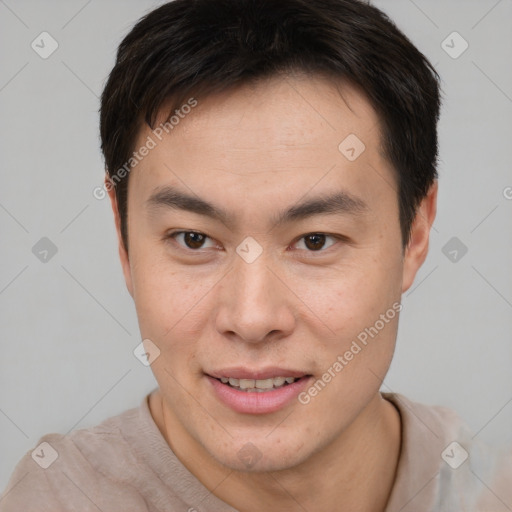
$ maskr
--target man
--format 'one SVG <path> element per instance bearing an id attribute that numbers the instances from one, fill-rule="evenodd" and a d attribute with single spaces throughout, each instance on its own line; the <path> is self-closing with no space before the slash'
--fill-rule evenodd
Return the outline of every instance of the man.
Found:
<path id="1" fill-rule="evenodd" d="M 90 429 L 44 436 L 36 454 L 28 453 L 18 465 L 0 504 L 0 510 L 209 511 L 350 511 L 511 510 L 511 456 L 498 456 L 476 442 L 461 419 L 450 410 L 413 403 L 403 396 L 378 392 L 394 353 L 402 293 L 409 289 L 427 254 L 430 230 L 437 210 L 437 126 L 440 98 L 437 74 L 424 57 L 378 9 L 357 0 L 177 0 L 157 8 L 138 22 L 122 43 L 101 101 L 101 138 L 108 173 L 104 189 L 110 195 L 119 239 L 119 252 L 127 287 L 135 302 L 145 353 L 159 385 L 139 406 Z M 58 454 L 46 468 L 33 462 L 50 454 Z"/>

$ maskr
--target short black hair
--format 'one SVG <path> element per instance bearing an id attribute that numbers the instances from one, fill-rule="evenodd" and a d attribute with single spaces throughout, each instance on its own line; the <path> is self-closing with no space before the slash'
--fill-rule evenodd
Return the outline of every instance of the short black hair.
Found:
<path id="1" fill-rule="evenodd" d="M 382 11 L 361 0 L 174 0 L 159 7 L 141 18 L 119 45 L 116 62 L 102 93 L 100 112 L 101 145 L 110 182 L 115 188 L 124 246 L 128 249 L 127 222 L 127 194 L 129 177 L 115 180 L 118 169 L 125 168 L 133 155 L 136 138 L 144 121 L 152 130 L 162 108 L 170 103 L 170 113 L 188 98 L 201 98 L 242 85 L 285 73 L 299 72 L 324 75 L 353 84 L 363 92 L 379 116 L 381 127 L 381 148 L 396 172 L 400 224 L 403 244 L 407 245 L 417 208 L 436 178 L 438 153 L 437 128 L 441 99 L 439 75 L 425 57 Z"/>

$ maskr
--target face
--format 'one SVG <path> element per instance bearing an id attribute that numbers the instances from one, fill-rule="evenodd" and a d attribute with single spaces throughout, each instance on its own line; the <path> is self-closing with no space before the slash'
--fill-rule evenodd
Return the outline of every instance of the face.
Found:
<path id="1" fill-rule="evenodd" d="M 130 174 L 128 203 L 129 251 L 120 250 L 127 286 L 135 302 L 142 336 L 161 352 L 151 365 L 161 391 L 166 422 L 174 437 L 170 442 L 213 457 L 215 461 L 234 469 L 266 471 L 295 467 L 326 448 L 355 423 L 376 396 L 394 352 L 401 292 L 409 286 L 426 252 L 425 230 L 419 219 L 410 249 L 404 253 L 400 233 L 396 180 L 392 168 L 381 153 L 379 119 L 363 95 L 348 85 L 338 87 L 323 78 L 277 78 L 199 101 L 192 109 L 184 109 L 172 130 L 154 135 L 147 126 L 139 135 L 137 149 L 151 137 L 156 144 Z"/>

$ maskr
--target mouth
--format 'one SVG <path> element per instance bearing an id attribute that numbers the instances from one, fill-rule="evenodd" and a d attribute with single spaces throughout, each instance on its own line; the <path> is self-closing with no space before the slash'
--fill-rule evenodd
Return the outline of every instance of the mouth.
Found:
<path id="1" fill-rule="evenodd" d="M 211 385 L 211 389 L 216 399 L 236 412 L 248 414 L 262 414 L 275 412 L 291 404 L 306 387 L 313 375 L 302 372 L 275 368 L 259 371 L 250 371 L 243 369 L 228 369 L 217 372 L 204 374 Z"/>
<path id="2" fill-rule="evenodd" d="M 294 377 L 284 377 L 280 376 L 278 377 L 263 379 L 239 379 L 231 377 L 223 377 L 216 379 L 220 382 L 236 390 L 250 393 L 255 392 L 261 393 L 279 389 L 294 383 L 301 379 Z"/>

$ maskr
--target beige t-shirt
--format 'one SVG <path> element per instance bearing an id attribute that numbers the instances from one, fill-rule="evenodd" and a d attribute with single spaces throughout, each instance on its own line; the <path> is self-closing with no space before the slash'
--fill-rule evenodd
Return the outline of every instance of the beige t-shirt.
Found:
<path id="1" fill-rule="evenodd" d="M 0 512 L 90 512 L 237 512 L 233 508 L 217 498 L 177 459 L 159 430 L 150 413 L 147 394 L 138 408 L 130 409 L 91 428 L 76 430 L 67 435 L 47 434 L 40 439 L 37 446 L 23 457 L 16 467 L 0 500 Z M 456 413 L 446 408 L 417 404 L 399 394 L 383 393 L 384 397 L 396 406 L 402 419 L 402 444 L 396 480 L 385 512 L 425 512 L 429 511 L 456 512 L 510 512 L 512 508 L 512 450 L 496 452 L 474 439 L 468 428 Z"/>

